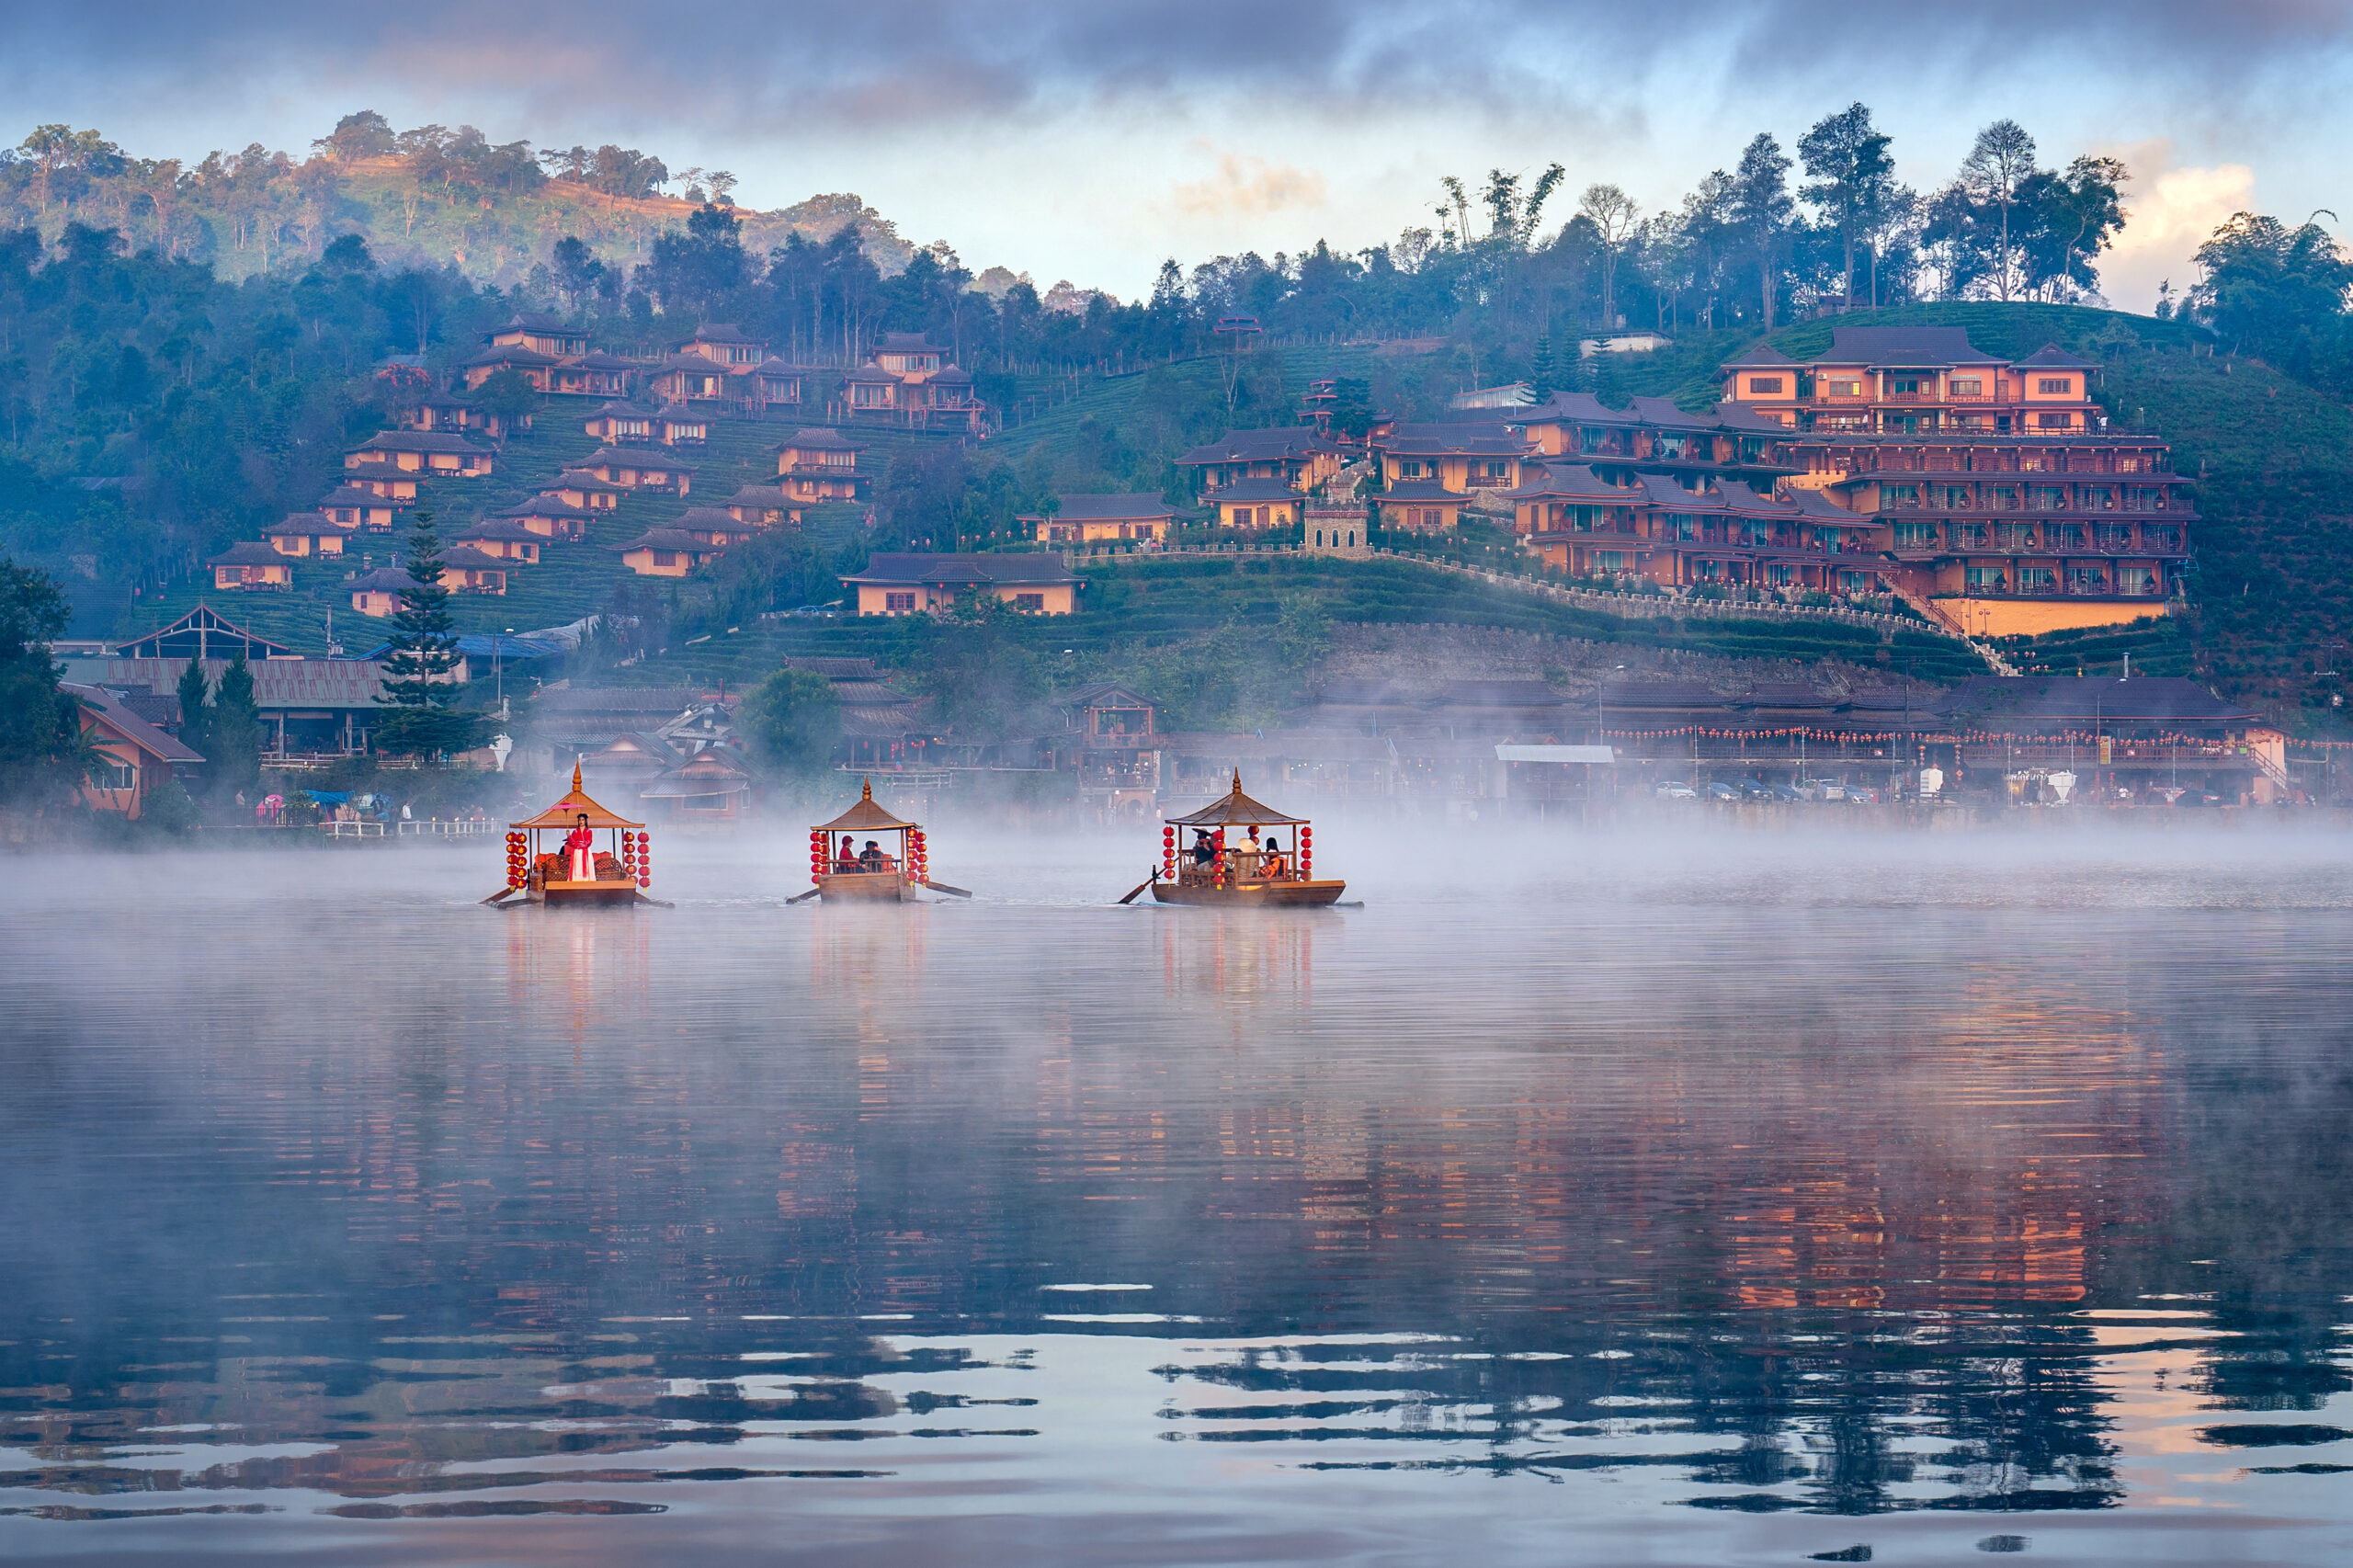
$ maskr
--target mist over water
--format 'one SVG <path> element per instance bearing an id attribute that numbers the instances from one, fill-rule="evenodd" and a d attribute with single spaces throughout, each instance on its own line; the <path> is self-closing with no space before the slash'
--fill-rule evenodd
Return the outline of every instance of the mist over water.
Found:
<path id="1" fill-rule="evenodd" d="M 1778 1562 L 1870 1544 L 1879 1562 L 2333 1562 L 2353 1547 L 2348 1007 L 2353 849 L 2317 830 L 1733 833 L 1697 814 L 1620 831 L 1318 822 L 1316 864 L 1364 906 L 1313 913 L 1109 906 L 1152 863 L 1156 829 L 1046 835 L 933 822 L 933 875 L 981 896 L 917 907 L 803 906 L 805 838 L 655 836 L 658 911 L 491 910 L 499 846 L 14 860 L 0 902 L 0 1559 L 128 1562 Z"/>

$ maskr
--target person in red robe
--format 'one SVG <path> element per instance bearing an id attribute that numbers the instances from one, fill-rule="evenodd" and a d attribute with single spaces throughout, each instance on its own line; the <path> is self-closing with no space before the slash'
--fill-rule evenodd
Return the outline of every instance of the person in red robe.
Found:
<path id="1" fill-rule="evenodd" d="M 584 812 L 579 814 L 577 825 L 564 839 L 568 881 L 587 881 L 596 880 L 594 858 L 594 842 L 587 814 Z"/>

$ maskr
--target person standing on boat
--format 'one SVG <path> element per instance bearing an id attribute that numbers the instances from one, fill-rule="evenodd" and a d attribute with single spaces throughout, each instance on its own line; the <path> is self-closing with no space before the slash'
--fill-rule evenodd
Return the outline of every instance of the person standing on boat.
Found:
<path id="1" fill-rule="evenodd" d="M 594 860 L 594 841 L 587 813 L 583 812 L 578 815 L 577 825 L 564 839 L 568 880 L 575 881 L 593 881 L 596 878 Z"/>

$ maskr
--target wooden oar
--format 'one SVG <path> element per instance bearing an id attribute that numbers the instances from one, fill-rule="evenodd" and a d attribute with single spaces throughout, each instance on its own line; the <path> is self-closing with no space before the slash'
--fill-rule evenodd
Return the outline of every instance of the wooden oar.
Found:
<path id="1" fill-rule="evenodd" d="M 926 880 L 923 880 L 920 885 L 938 892 L 966 898 L 973 896 L 969 891 Z"/>
<path id="2" fill-rule="evenodd" d="M 503 888 L 491 896 L 479 901 L 483 904 L 494 905 L 521 891 L 510 886 Z"/>
<path id="3" fill-rule="evenodd" d="M 822 892 L 822 887 L 813 886 L 810 890 L 801 894 L 786 900 L 787 905 L 795 904 L 816 896 Z"/>
<path id="4" fill-rule="evenodd" d="M 1156 879 L 1156 869 L 1144 883 L 1139 885 L 1117 902 L 1120 905 L 1130 904 L 1141 894 L 1153 885 Z"/>

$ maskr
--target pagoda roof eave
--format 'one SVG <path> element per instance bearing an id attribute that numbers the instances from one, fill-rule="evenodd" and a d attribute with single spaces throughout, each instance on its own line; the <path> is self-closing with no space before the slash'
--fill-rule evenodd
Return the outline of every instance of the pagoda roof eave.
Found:
<path id="1" fill-rule="evenodd" d="M 1237 769 L 1231 792 L 1225 797 L 1205 808 L 1184 815 L 1165 819 L 1170 825 L 1203 827 L 1234 825 L 1266 826 L 1306 824 L 1309 819 L 1291 816 L 1258 802 L 1243 792 Z"/>
<path id="2" fill-rule="evenodd" d="M 576 762 L 571 788 L 562 799 L 538 815 L 508 824 L 514 830 L 543 830 L 575 826 L 581 815 L 586 814 L 589 827 L 632 829 L 644 827 L 644 823 L 621 817 L 587 796 L 583 789 L 580 765 Z"/>
<path id="3" fill-rule="evenodd" d="M 900 820 L 873 801 L 870 778 L 862 781 L 861 800 L 830 822 L 817 825 L 813 831 L 828 832 L 887 831 L 913 828 L 919 824 Z"/>

